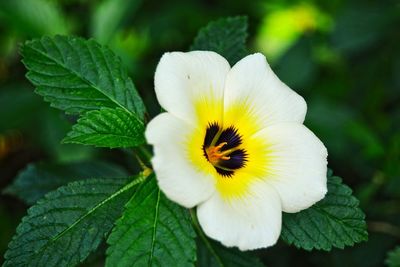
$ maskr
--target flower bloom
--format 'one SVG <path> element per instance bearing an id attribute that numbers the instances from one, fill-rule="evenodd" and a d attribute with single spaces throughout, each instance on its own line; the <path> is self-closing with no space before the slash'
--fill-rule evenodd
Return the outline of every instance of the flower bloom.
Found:
<path id="1" fill-rule="evenodd" d="M 199 222 L 205 234 L 227 246 L 236 246 L 243 250 L 267 247 L 275 244 L 280 235 L 282 211 L 291 213 L 300 211 L 309 207 L 323 198 L 326 193 L 327 151 L 322 142 L 307 128 L 303 125 L 307 107 L 304 99 L 288 87 L 274 74 L 263 55 L 258 53 L 247 56 L 231 67 L 223 57 L 214 52 L 202 51 L 165 53 L 161 59 L 155 72 L 155 90 L 159 103 L 167 112 L 160 114 L 149 123 L 146 130 L 146 138 L 154 148 L 153 167 L 157 176 L 159 186 L 168 198 L 188 208 L 197 207 L 197 214 Z"/>

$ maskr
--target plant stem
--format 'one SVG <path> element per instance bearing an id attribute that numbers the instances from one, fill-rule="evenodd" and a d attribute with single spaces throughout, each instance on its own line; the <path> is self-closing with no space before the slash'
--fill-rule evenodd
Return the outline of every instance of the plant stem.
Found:
<path id="1" fill-rule="evenodd" d="M 207 248 L 214 257 L 216 259 L 217 263 L 220 267 L 224 267 L 224 265 L 221 259 L 216 252 L 212 246 L 210 242 L 202 230 L 197 218 L 197 216 L 194 209 L 190 209 L 190 213 L 192 220 L 194 227 L 195 225 L 196 231 L 204 243 Z"/>
<path id="2" fill-rule="evenodd" d="M 134 148 L 134 151 L 138 161 L 142 168 L 143 169 L 145 169 L 152 166 L 150 164 L 152 156 L 152 153 L 151 153 L 146 145 L 144 145 Z"/>
<path id="3" fill-rule="evenodd" d="M 386 222 L 374 221 L 369 221 L 368 223 L 368 227 L 370 231 L 378 232 L 386 234 L 393 236 L 397 238 L 400 238 L 400 228 L 396 226 Z"/>

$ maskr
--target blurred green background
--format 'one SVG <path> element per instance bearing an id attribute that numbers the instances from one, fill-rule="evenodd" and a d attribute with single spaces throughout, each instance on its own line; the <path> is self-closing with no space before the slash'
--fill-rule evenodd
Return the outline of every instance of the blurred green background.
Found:
<path id="1" fill-rule="evenodd" d="M 281 79 L 306 99 L 309 107 L 305 124 L 313 130 L 326 145 L 329 152 L 329 166 L 353 188 L 366 214 L 370 234 L 369 241 L 344 250 L 335 249 L 331 252 L 304 252 L 281 242 L 274 247 L 258 253 L 267 266 L 383 266 L 387 252 L 400 243 L 400 32 L 400 1 L 323 0 L 305 1 L 246 1 L 212 0 L 203 1 L 79 0 L 0 0 L 0 190 L 4 189 L 28 163 L 46 161 L 63 163 L 98 159 L 114 162 L 129 172 L 134 170 L 132 155 L 128 151 L 94 149 L 76 145 L 61 145 L 60 141 L 70 128 L 73 119 L 52 108 L 33 92 L 34 88 L 25 79 L 25 70 L 18 52 L 20 42 L 43 35 L 70 34 L 93 38 L 103 44 L 109 45 L 123 60 L 148 107 L 151 117 L 159 111 L 153 92 L 153 76 L 156 65 L 163 52 L 177 50 L 187 51 L 198 30 L 212 20 L 228 16 L 247 15 L 249 19 L 249 49 L 253 52 L 259 51 L 265 54 L 273 68 Z M 6 247 L 27 207 L 24 203 L 9 195 L 0 195 L 0 264 Z"/>

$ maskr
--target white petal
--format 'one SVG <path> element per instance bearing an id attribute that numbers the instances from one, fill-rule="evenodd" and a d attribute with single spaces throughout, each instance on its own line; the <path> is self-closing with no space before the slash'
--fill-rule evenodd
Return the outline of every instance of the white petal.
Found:
<path id="1" fill-rule="evenodd" d="M 213 114 L 217 113 L 216 117 L 221 117 L 223 108 L 223 93 L 226 76 L 230 69 L 229 63 L 221 56 L 214 52 L 204 51 L 193 51 L 188 53 L 178 52 L 165 53 L 162 57 L 157 67 L 155 75 L 155 89 L 158 101 L 163 108 L 174 115 L 190 123 L 197 123 L 198 116 L 202 116 L 203 110 L 198 110 L 198 102 L 201 101 L 203 106 L 213 107 Z"/>
<path id="2" fill-rule="evenodd" d="M 185 141 L 193 131 L 193 127 L 183 121 L 168 113 L 162 113 L 149 122 L 145 134 L 148 143 L 153 145 L 154 152 L 154 156 L 152 160 L 152 164 L 156 174 L 159 186 L 168 198 L 186 207 L 190 208 L 209 198 L 214 190 L 214 180 L 212 175 L 207 175 L 197 170 L 190 161 L 187 156 L 187 144 Z"/>
<path id="3" fill-rule="evenodd" d="M 211 198 L 197 207 L 197 213 L 199 222 L 206 235 L 216 240 L 229 247 L 236 246 L 241 250 L 248 250 L 268 247 L 274 245 L 279 237 L 281 229 L 281 223 L 282 211 L 279 197 L 274 189 L 261 181 L 259 181 L 251 186 L 250 193 L 244 197 L 233 199 L 223 199 L 218 193 L 214 194 Z"/>
<path id="4" fill-rule="evenodd" d="M 307 108 L 306 104 L 303 98 L 283 83 L 274 73 L 267 62 L 265 57 L 258 53 L 247 56 L 234 65 L 228 74 L 226 82 L 226 89 L 224 94 L 225 106 L 224 123 L 240 125 L 247 123 L 250 119 L 258 126 L 249 131 L 256 131 L 266 127 L 266 126 L 282 122 L 294 122 L 303 123 Z"/>
<path id="5" fill-rule="evenodd" d="M 267 164 L 265 181 L 275 187 L 281 197 L 283 211 L 288 212 L 297 212 L 309 207 L 323 198 L 327 191 L 327 182 L 326 178 L 327 168 L 327 150 L 321 141 L 307 128 L 303 124 L 286 123 L 269 126 L 253 136 L 259 141 L 261 137 L 266 143 L 265 155 Z"/>

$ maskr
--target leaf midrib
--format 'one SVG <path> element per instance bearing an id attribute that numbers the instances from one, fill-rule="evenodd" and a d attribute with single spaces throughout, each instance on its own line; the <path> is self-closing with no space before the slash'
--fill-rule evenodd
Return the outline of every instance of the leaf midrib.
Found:
<path id="1" fill-rule="evenodd" d="M 63 63 L 47 54 L 39 49 L 36 48 L 31 45 L 26 45 L 43 56 L 59 65 L 60 66 L 83 81 L 85 83 L 105 96 L 111 101 L 118 106 L 128 113 L 134 115 L 133 113 L 124 106 L 105 93 L 98 87 L 90 81 L 88 80 L 77 72 L 69 68 Z M 59 52 L 61 56 L 62 54 L 59 48 L 54 40 L 50 39 L 53 43 L 56 48 L 57 48 L 58 52 Z M 42 40 L 39 41 L 42 46 Z M 97 69 L 96 70 L 97 75 L 99 75 Z M 115 82 L 112 76 L 111 79 Z M 94 58 L 93 60 L 92 58 L 93 62 L 95 62 Z M 29 71 L 33 71 L 30 69 L 29 67 Z"/>
<path id="2" fill-rule="evenodd" d="M 133 136 L 123 135 L 121 133 L 121 135 L 110 133 L 83 133 L 77 136 L 68 136 L 63 140 L 68 141 L 70 141 L 67 139 L 73 139 L 78 138 L 84 136 L 104 136 L 121 137 L 127 139 L 131 139 L 135 140 L 137 139 Z"/>
<path id="3" fill-rule="evenodd" d="M 43 246 L 37 251 L 29 257 L 28 263 L 31 263 L 34 257 L 35 256 L 39 254 L 48 247 L 51 243 L 55 242 L 81 222 L 108 202 L 114 199 L 114 198 L 130 189 L 137 184 L 141 182 L 142 182 L 143 179 L 139 178 L 135 179 L 117 191 L 107 198 L 101 201 L 100 203 L 93 207 L 86 213 L 78 219 L 71 225 L 67 228 L 62 231 L 52 238 Z"/>
<path id="4" fill-rule="evenodd" d="M 357 232 L 361 235 L 365 235 L 364 234 L 359 232 L 360 231 L 364 232 L 365 231 L 360 228 L 362 227 L 352 227 L 352 226 L 348 224 L 344 221 L 337 217 L 324 210 L 322 207 L 317 206 L 315 207 L 314 207 L 317 211 L 324 214 L 329 218 L 330 218 L 330 222 L 331 221 L 337 222 L 336 223 L 341 225 L 344 229 L 351 229 L 356 232 Z M 348 234 L 346 230 L 345 232 Z"/>
<path id="5" fill-rule="evenodd" d="M 152 263 L 154 255 L 155 242 L 156 236 L 156 232 L 158 224 L 159 211 L 160 203 L 161 193 L 160 189 L 157 189 L 157 198 L 155 210 L 155 215 L 153 224 L 152 241 L 150 251 L 150 255 L 149 259 L 148 266 L 152 266 Z"/>

